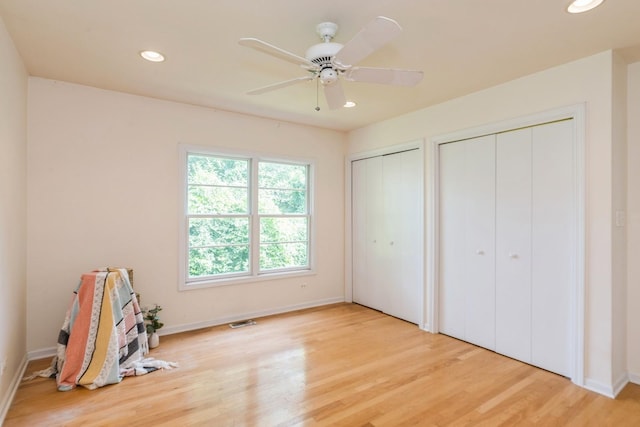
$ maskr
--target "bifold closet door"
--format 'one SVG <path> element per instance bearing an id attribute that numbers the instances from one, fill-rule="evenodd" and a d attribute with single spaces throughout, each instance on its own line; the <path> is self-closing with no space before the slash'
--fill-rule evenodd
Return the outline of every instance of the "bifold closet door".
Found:
<path id="1" fill-rule="evenodd" d="M 467 140 L 440 145 L 439 152 L 439 328 L 441 332 L 473 343 L 562 375 L 571 376 L 571 357 L 573 349 L 571 327 L 573 268 L 576 251 L 576 194 L 573 120 L 564 120 Z"/>
<path id="2" fill-rule="evenodd" d="M 532 178 L 532 128 L 518 130 L 497 134 L 496 177 L 496 299 L 496 352 L 527 362 L 531 362 L 531 216 L 532 202 L 531 198 Z"/>
<path id="3" fill-rule="evenodd" d="M 424 255 L 423 246 L 423 201 L 421 159 L 422 151 L 417 149 L 383 156 L 383 171 L 384 217 L 387 242 L 385 240 L 387 260 L 388 299 L 384 311 L 389 314 L 417 324 L 421 323 Z"/>
<path id="4" fill-rule="evenodd" d="M 352 162 L 352 231 L 353 301 L 416 324 L 421 324 L 424 280 L 423 275 L 424 258 L 423 241 L 423 219 L 422 150 L 410 150 L 403 152 L 369 158 Z"/>
<path id="5" fill-rule="evenodd" d="M 562 375 L 570 375 L 570 343 L 571 271 L 574 242 L 574 199 L 573 122 L 567 120 L 499 134 L 497 139 L 496 212 L 496 351 Z"/>
<path id="6" fill-rule="evenodd" d="M 379 156 L 352 162 L 352 237 L 353 301 L 378 310 L 383 310 L 387 292 L 384 288 L 384 280 L 385 270 L 380 261 L 383 257 L 384 243 L 385 237 L 383 228 L 384 224 L 383 215 L 384 210 L 382 157 Z"/>
<path id="7" fill-rule="evenodd" d="M 571 296 L 572 268 L 576 242 L 575 199 L 575 173 L 573 120 L 566 120 L 532 128 L 533 145 L 532 150 L 532 240 L 531 244 L 532 256 L 531 275 L 532 345 L 531 363 L 557 373 L 567 376 L 571 375 L 571 356 L 573 347 L 571 343 Z"/>
<path id="8" fill-rule="evenodd" d="M 439 328 L 441 332 L 493 350 L 495 343 L 495 134 L 463 141 L 441 145 L 439 151 L 440 205 L 439 219 L 440 227 L 439 322 Z"/>

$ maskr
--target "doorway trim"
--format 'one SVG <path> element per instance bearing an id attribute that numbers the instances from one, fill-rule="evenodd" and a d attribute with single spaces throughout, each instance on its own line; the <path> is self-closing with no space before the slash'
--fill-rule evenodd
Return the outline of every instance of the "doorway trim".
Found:
<path id="1" fill-rule="evenodd" d="M 425 309 L 426 313 L 424 329 L 433 333 L 439 333 L 438 319 L 439 315 L 439 228 L 439 196 L 439 145 L 451 142 L 528 127 L 555 121 L 569 119 L 573 119 L 574 155 L 575 174 L 574 203 L 575 224 L 574 229 L 574 252 L 572 262 L 571 302 L 570 311 L 570 335 L 572 339 L 570 349 L 572 382 L 580 386 L 584 386 L 585 297 L 585 261 L 586 257 L 585 238 L 585 189 L 586 185 L 585 166 L 585 104 L 576 104 L 518 118 L 498 122 L 432 137 L 428 142 L 428 157 L 426 229 L 426 304 Z"/>

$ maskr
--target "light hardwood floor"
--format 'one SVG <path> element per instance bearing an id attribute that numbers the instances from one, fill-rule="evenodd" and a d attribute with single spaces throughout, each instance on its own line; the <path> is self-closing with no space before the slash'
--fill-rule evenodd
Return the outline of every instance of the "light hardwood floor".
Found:
<path id="1" fill-rule="evenodd" d="M 357 305 L 338 304 L 259 319 L 257 325 L 236 329 L 223 326 L 161 337 L 161 345 L 149 356 L 179 363 L 179 368 L 124 379 L 121 383 L 92 391 L 80 388 L 67 392 L 58 392 L 53 379 L 38 378 L 21 385 L 5 420 L 5 426 L 299 426 L 499 426 L 640 426 L 640 386 L 628 385 L 615 401 L 576 386 L 567 379 L 449 337 L 420 331 L 416 326 Z M 47 367 L 49 360 L 30 362 L 27 372 Z"/>

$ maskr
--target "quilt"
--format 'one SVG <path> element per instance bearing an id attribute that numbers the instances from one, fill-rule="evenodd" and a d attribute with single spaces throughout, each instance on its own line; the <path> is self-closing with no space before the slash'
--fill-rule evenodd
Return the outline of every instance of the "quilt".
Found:
<path id="1" fill-rule="evenodd" d="M 125 269 L 106 268 L 83 274 L 79 284 L 75 291 L 58 338 L 55 364 L 57 386 L 60 391 L 70 390 L 78 385 L 91 389 L 120 382 L 125 375 L 139 375 L 147 372 L 139 366 L 144 356 L 149 352 L 143 315 Z"/>

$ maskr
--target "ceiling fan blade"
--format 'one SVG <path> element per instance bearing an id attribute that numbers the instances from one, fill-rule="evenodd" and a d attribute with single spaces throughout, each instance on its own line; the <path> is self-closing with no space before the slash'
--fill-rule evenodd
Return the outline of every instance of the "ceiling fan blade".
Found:
<path id="1" fill-rule="evenodd" d="M 365 58 L 380 48 L 388 43 L 398 35 L 403 30 L 397 22 L 389 18 L 379 16 L 368 24 L 348 42 L 342 48 L 334 57 L 334 63 L 338 66 L 347 68 L 358 63 Z"/>
<path id="2" fill-rule="evenodd" d="M 303 57 L 297 55 L 258 39 L 254 38 L 241 38 L 238 43 L 243 46 L 249 47 L 262 52 L 278 58 L 304 67 L 311 70 L 315 70 L 319 68 L 317 65 Z"/>
<path id="3" fill-rule="evenodd" d="M 313 80 L 316 76 L 305 76 L 269 85 L 252 90 L 246 93 L 252 95 L 256 95 L 268 92 L 274 90 L 292 85 L 300 82 Z"/>
<path id="4" fill-rule="evenodd" d="M 421 71 L 364 67 L 354 67 L 345 73 L 344 78 L 350 81 L 372 83 L 406 86 L 413 86 L 418 84 L 423 78 L 423 72 Z"/>
<path id="5" fill-rule="evenodd" d="M 328 105 L 331 110 L 341 108 L 346 104 L 346 99 L 340 82 L 341 81 L 337 80 L 331 84 L 324 86 L 325 97 Z"/>

